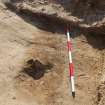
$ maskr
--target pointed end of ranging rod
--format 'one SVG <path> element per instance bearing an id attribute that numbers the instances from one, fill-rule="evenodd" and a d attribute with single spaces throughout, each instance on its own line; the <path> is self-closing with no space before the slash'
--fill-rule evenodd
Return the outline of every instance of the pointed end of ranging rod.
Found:
<path id="1" fill-rule="evenodd" d="M 75 97 L 75 92 L 72 92 L 72 95 L 74 99 Z"/>

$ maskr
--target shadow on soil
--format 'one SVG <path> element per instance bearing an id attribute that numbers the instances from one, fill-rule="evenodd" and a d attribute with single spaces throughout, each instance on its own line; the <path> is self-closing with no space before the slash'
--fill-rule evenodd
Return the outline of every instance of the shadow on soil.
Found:
<path id="1" fill-rule="evenodd" d="M 74 27 L 77 28 L 77 27 L 74 23 L 64 19 L 59 18 L 55 16 L 52 16 L 41 13 L 34 13 L 29 10 L 23 10 L 15 11 L 17 10 L 15 6 L 14 8 L 13 4 L 12 6 L 11 3 L 7 3 L 5 4 L 9 10 L 15 13 L 19 16 L 24 20 L 29 23 L 39 28 L 39 29 L 54 33 L 56 33 L 65 34 L 67 25 L 72 27 L 71 28 L 70 30 L 73 31 Z"/>
<path id="2" fill-rule="evenodd" d="M 88 31 L 84 33 L 85 32 L 82 32 L 80 28 L 79 29 L 77 25 L 76 27 L 73 23 L 67 22 L 69 21 L 64 20 L 54 17 L 47 16 L 44 14 L 33 13 L 33 12 L 26 10 L 21 10 L 17 12 L 15 7 L 10 4 L 11 3 L 9 3 L 4 4 L 8 7 L 7 8 L 13 12 L 14 12 L 27 22 L 30 24 L 31 24 L 39 28 L 39 29 L 54 33 L 59 33 L 63 35 L 65 35 L 66 29 L 65 31 L 65 27 L 67 27 L 67 25 L 70 26 L 71 36 L 73 38 L 77 37 L 82 34 L 85 35 L 86 39 L 87 37 L 87 42 L 93 46 L 95 48 L 101 50 L 105 49 L 105 35 L 101 35 L 100 33 L 100 35 L 95 32 L 88 32 Z M 70 24 L 67 24 L 68 23 Z"/>
<path id="3" fill-rule="evenodd" d="M 85 37 L 86 37 L 87 41 L 91 46 L 92 44 L 92 47 L 97 48 L 95 49 L 101 50 L 105 49 L 105 35 L 100 35 L 95 33 L 95 34 L 92 32 L 88 32 L 90 33 L 85 34 L 87 33 L 84 33 Z"/>
<path id="4" fill-rule="evenodd" d="M 21 72 L 26 74 L 36 80 L 37 80 L 43 77 L 45 73 L 49 72 L 47 71 L 49 70 L 54 67 L 53 66 L 53 65 L 49 63 L 46 65 L 42 64 L 40 61 L 31 59 L 27 61 L 27 67 L 23 68 L 23 70 Z"/>

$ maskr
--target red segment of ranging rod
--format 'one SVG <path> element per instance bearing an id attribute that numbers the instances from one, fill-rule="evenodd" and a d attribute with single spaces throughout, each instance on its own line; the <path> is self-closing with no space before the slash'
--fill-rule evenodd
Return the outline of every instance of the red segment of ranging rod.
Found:
<path id="1" fill-rule="evenodd" d="M 67 43 L 69 56 L 69 70 L 71 83 L 72 95 L 74 99 L 75 97 L 75 90 L 74 77 L 74 67 L 72 61 L 72 53 L 71 52 L 72 48 L 72 44 L 69 30 L 67 28 Z"/>

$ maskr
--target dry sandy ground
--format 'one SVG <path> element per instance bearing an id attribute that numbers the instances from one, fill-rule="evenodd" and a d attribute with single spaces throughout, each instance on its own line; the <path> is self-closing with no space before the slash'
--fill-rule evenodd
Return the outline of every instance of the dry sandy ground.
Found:
<path id="1" fill-rule="evenodd" d="M 104 64 L 105 56 L 104 49 L 105 47 L 103 38 L 100 38 L 100 36 L 96 36 L 88 35 L 84 36 L 83 34 L 80 35 L 75 32 L 75 36 L 72 40 L 73 44 L 73 59 L 75 66 L 75 73 L 76 97 L 74 100 L 71 95 L 70 86 L 68 75 L 68 60 L 66 44 L 66 36 L 63 34 L 49 32 L 39 29 L 33 25 L 27 22 L 14 13 L 5 8 L 5 6 L 0 2 L 0 105 L 105 105 L 104 97 L 103 93 L 104 93 L 103 89 L 104 85 L 104 68 L 105 70 Z M 43 73 L 42 77 L 36 79 L 31 75 L 23 71 L 24 67 L 27 67 L 26 62 L 31 59 L 36 59 L 40 61 L 44 66 L 49 64 L 52 66 L 46 68 Z M 102 80 L 102 85 L 101 83 Z"/>

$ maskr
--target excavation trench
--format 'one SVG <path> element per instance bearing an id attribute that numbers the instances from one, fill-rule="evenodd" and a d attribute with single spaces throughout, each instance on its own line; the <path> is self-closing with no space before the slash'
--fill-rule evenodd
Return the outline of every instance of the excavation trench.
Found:
<path id="1" fill-rule="evenodd" d="M 22 9 L 18 11 L 17 15 L 18 15 L 24 20 L 30 24 L 34 26 L 39 28 L 39 33 L 34 36 L 34 38 L 29 46 L 27 52 L 26 50 L 26 55 L 27 57 L 26 62 L 30 63 L 31 61 L 32 66 L 24 67 L 28 65 L 24 65 L 22 69 L 19 73 L 15 78 L 16 85 L 15 86 L 18 91 L 19 96 L 20 98 L 31 97 L 33 100 L 38 101 L 39 105 L 74 105 L 72 104 L 79 105 L 104 105 L 104 95 L 102 91 L 104 85 L 103 80 L 101 86 L 101 81 L 104 75 L 104 51 L 105 47 L 104 40 L 105 42 L 105 37 L 104 35 L 100 35 L 94 31 L 87 31 L 89 30 L 83 31 L 86 29 L 82 29 L 76 24 L 57 18 L 43 14 L 39 13 L 33 13 L 32 11 L 24 9 Z M 69 24 L 72 32 L 73 52 L 73 60 L 75 67 L 75 76 L 76 94 L 76 98 L 74 101 L 72 98 L 69 93 L 70 93 L 68 81 L 69 80 L 68 75 L 68 60 L 66 44 L 65 28 L 66 27 L 69 22 Z M 39 62 L 40 67 L 35 67 L 36 63 L 32 61 L 34 60 Z M 37 78 L 31 74 L 35 74 L 35 75 L 39 74 L 39 77 Z M 46 68 L 48 64 L 50 65 L 51 63 L 51 67 L 47 68 Z M 40 72 L 37 71 L 39 70 Z M 41 77 L 40 75 L 41 72 Z"/>
<path id="2" fill-rule="evenodd" d="M 51 24 L 53 28 L 54 26 L 56 30 L 57 27 L 60 28 L 58 27 L 63 28 L 59 31 L 57 32 L 62 32 L 62 29 L 65 29 L 66 31 L 65 27 L 70 26 L 71 30 L 75 28 L 85 33 L 91 33 L 96 34 L 105 35 L 104 28 L 105 28 L 104 23 L 102 25 L 98 26 L 97 25 L 95 26 L 96 25 L 90 26 L 92 25 L 88 26 L 87 24 L 83 24 L 83 23 L 79 21 L 75 21 L 67 19 L 62 17 L 58 17 L 55 15 L 51 15 L 46 13 L 40 12 L 34 10 L 23 6 L 22 8 L 21 5 L 19 7 L 11 3 L 5 3 L 5 4 L 8 8 L 9 9 L 17 13 L 18 15 L 18 13 L 21 14 L 22 12 L 22 16 L 24 14 L 31 17 L 32 20 L 35 20 L 37 18 L 43 21 L 44 20 L 47 25 L 49 24 L 48 21 L 50 21 L 50 26 Z M 49 30 L 49 29 L 46 31 L 51 31 L 53 30 Z M 56 31 L 59 30 L 58 28 Z M 39 28 L 41 28 L 40 26 Z M 27 22 L 27 19 L 26 20 Z"/>

